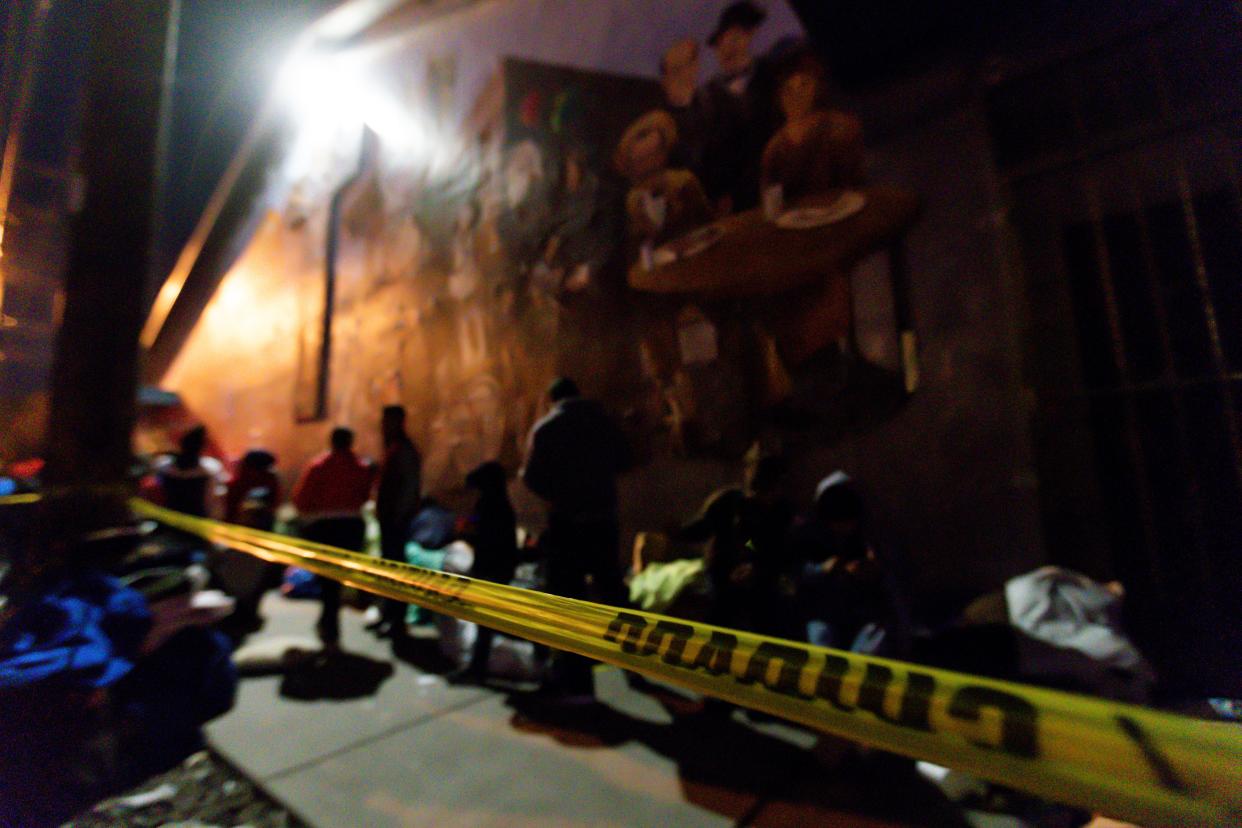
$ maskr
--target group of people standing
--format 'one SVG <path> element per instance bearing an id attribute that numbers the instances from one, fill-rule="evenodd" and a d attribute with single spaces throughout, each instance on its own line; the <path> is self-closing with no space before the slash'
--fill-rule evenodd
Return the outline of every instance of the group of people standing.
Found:
<path id="1" fill-rule="evenodd" d="M 380 423 L 385 455 L 379 467 L 353 452 L 354 432 L 342 426 L 331 430 L 329 450 L 315 459 L 304 472 L 292 494 L 292 503 L 298 510 L 303 538 L 352 551 L 363 551 L 366 541 L 366 525 L 362 511 L 374 491 L 376 515 L 380 528 L 380 547 L 383 558 L 405 563 L 405 546 L 410 526 L 422 502 L 421 455 L 405 428 L 405 409 L 396 405 L 384 407 Z M 326 648 L 339 645 L 340 583 L 323 577 L 320 581 L 322 608 L 316 631 Z M 380 618 L 370 626 L 381 637 L 400 637 L 404 632 L 405 604 L 388 598 L 381 606 Z"/>
<path id="2" fill-rule="evenodd" d="M 710 623 L 833 646 L 874 650 L 898 624 L 899 609 L 888 577 L 868 539 L 862 499 L 848 477 L 838 472 L 820 482 L 811 511 L 800 516 L 784 493 L 785 461 L 756 447 L 747 456 L 743 485 L 715 492 L 677 534 L 676 541 L 702 545 L 711 594 Z M 547 524 L 537 551 L 546 566 L 546 589 L 555 595 L 624 606 L 629 598 L 618 553 L 617 477 L 632 464 L 627 442 L 617 423 L 597 401 L 583 397 L 573 379 L 561 377 L 549 387 L 550 409 L 531 429 L 521 478 L 527 489 L 547 503 Z M 408 544 L 424 506 L 435 508 L 422 496 L 421 455 L 406 429 L 404 408 L 389 405 L 381 415 L 384 455 L 378 466 L 354 451 L 354 432 L 342 426 L 331 430 L 328 450 L 310 462 L 291 492 L 304 539 L 360 552 L 366 547 L 365 504 L 374 499 L 383 558 L 406 563 Z M 492 460 L 469 472 L 464 483 L 478 495 L 469 514 L 457 522 L 453 533 L 475 551 L 471 576 L 504 584 L 512 580 L 519 558 L 516 515 L 509 498 L 507 473 Z M 271 529 L 254 505 L 278 502 L 279 489 L 270 452 L 252 451 L 243 458 L 225 497 L 228 520 Z M 195 428 L 183 441 L 181 451 L 158 466 L 157 477 L 168 506 L 203 515 L 206 486 L 190 483 L 211 479 L 201 454 L 206 432 Z M 558 692 L 576 696 L 594 692 L 589 661 L 558 653 L 549 670 L 549 685 Z M 339 646 L 341 584 L 320 578 L 321 610 L 316 632 L 327 650 Z M 379 636 L 399 639 L 407 634 L 405 603 L 385 598 L 370 629 Z M 454 681 L 482 681 L 486 676 L 492 632 L 481 627 L 465 667 L 449 677 Z"/>
<path id="3" fill-rule="evenodd" d="M 619 428 L 599 403 L 582 397 L 573 379 L 559 378 L 549 389 L 551 409 L 531 430 L 523 481 L 549 505 L 548 526 L 539 546 L 547 564 L 548 589 L 555 594 L 619 604 L 625 596 L 617 552 L 618 534 L 616 476 L 629 465 L 628 449 Z M 365 542 L 365 525 L 360 511 L 374 490 L 381 553 L 385 559 L 404 562 L 411 528 L 423 504 L 420 453 L 406 431 L 404 408 L 391 406 L 384 409 L 381 425 L 386 455 L 378 468 L 353 453 L 353 433 L 344 427 L 332 430 L 330 449 L 308 466 L 291 497 L 302 519 L 303 537 L 344 549 L 361 550 Z M 470 471 L 464 483 L 478 494 L 470 514 L 458 524 L 458 533 L 474 550 L 471 576 L 504 584 L 512 580 L 518 561 L 516 516 L 508 495 L 508 480 L 503 466 L 491 460 Z M 558 655 L 549 682 L 558 691 L 570 694 L 592 693 L 590 665 L 585 659 Z M 339 640 L 340 583 L 322 579 L 322 605 L 317 631 L 325 646 L 336 646 Z M 484 680 L 493 632 L 481 626 L 466 665 L 449 677 L 453 682 Z M 374 630 L 379 635 L 398 639 L 406 633 L 404 603 L 386 598 Z"/>
<path id="4" fill-rule="evenodd" d="M 573 379 L 560 378 L 549 387 L 550 409 L 532 428 L 522 477 L 528 489 L 548 503 L 547 529 L 540 538 L 539 553 L 546 563 L 548 590 L 554 594 L 615 604 L 625 602 L 624 576 L 618 561 L 617 475 L 631 463 L 627 443 L 618 425 L 598 402 L 583 397 Z M 403 407 L 385 406 L 380 422 L 385 454 L 378 465 L 354 451 L 355 432 L 343 426 L 331 430 L 328 449 L 311 461 L 293 487 L 290 499 L 296 510 L 302 538 L 350 551 L 363 551 L 368 543 L 364 506 L 373 499 L 383 559 L 406 563 L 407 545 L 422 510 L 433 505 L 422 495 L 421 454 L 407 431 Z M 281 493 L 272 453 L 252 449 L 241 460 L 225 491 L 223 510 L 211 503 L 220 473 L 219 462 L 205 453 L 207 433 L 200 425 L 186 433 L 177 452 L 157 461 L 145 494 L 175 510 L 201 516 L 223 513 L 226 520 L 270 531 Z M 471 576 L 500 583 L 512 581 L 519 557 L 516 516 L 508 494 L 508 477 L 503 466 L 491 460 L 470 471 L 464 483 L 478 495 L 469 514 L 456 523 L 456 535 L 474 550 Z M 315 629 L 325 649 L 337 649 L 340 639 L 341 584 L 328 578 L 318 578 L 322 609 Z M 592 692 L 590 662 L 574 656 L 556 656 L 550 672 L 550 688 L 570 695 Z M 367 627 L 377 635 L 398 640 L 407 635 L 406 603 L 384 598 L 377 619 Z M 485 678 L 492 633 L 481 627 L 465 667 L 449 677 L 454 681 L 480 681 Z"/>
<path id="5" fill-rule="evenodd" d="M 364 550 L 367 530 L 362 508 L 374 497 L 381 534 L 381 552 L 386 559 L 405 562 L 405 538 L 422 502 L 421 455 L 405 429 L 405 409 L 395 405 L 383 408 L 381 426 L 385 456 L 378 465 L 354 452 L 355 433 L 346 426 L 331 430 L 328 450 L 311 461 L 292 490 L 290 500 L 298 511 L 300 532 L 305 539 L 352 551 Z M 251 449 L 241 459 L 223 491 L 222 504 L 216 494 L 224 474 L 221 462 L 206 452 L 209 434 L 202 425 L 190 429 L 180 439 L 178 451 L 157 459 L 142 485 L 143 496 L 176 511 L 202 517 L 221 516 L 228 522 L 271 531 L 282 493 L 274 454 L 264 449 Z M 339 642 L 340 583 L 319 578 L 323 609 L 316 629 L 324 646 L 335 647 Z M 399 634 L 403 630 L 404 604 L 390 600 L 383 605 L 380 619 L 372 626 L 379 635 Z M 238 615 L 254 615 L 262 588 L 238 603 Z"/>
<path id="6" fill-rule="evenodd" d="M 963 612 L 961 624 L 916 642 L 912 639 L 910 609 L 896 580 L 897 570 L 874 541 L 864 499 L 854 480 L 837 470 L 817 484 L 810 508 L 800 513 L 787 493 L 787 458 L 756 443 L 745 457 L 745 474 L 739 486 L 716 490 L 671 539 L 702 556 L 708 601 L 690 614 L 714 625 L 836 648 L 954 665 L 942 650 L 962 638 L 1000 647 L 997 663 L 1010 663 L 1020 638 L 1027 653 L 1034 646 L 1020 634 L 1052 643 L 1064 680 L 1117 697 L 1140 698 L 1151 685 L 1151 673 L 1112 617 L 1102 610 L 1053 633 L 1037 625 L 1048 618 L 1038 607 L 1065 605 L 1086 589 L 1090 607 L 1108 605 L 1111 586 L 1096 588 L 1076 574 L 1040 571 L 1012 581 L 999 599 L 986 596 Z M 547 523 L 537 546 L 550 594 L 624 607 L 633 598 L 620 563 L 617 478 L 632 462 L 622 430 L 599 402 L 583 397 L 573 379 L 559 378 L 548 389 L 550 407 L 531 429 L 521 480 L 547 507 Z M 329 449 L 307 467 L 291 493 L 304 539 L 359 552 L 366 546 L 365 504 L 374 498 L 383 558 L 405 563 L 408 543 L 434 506 L 422 494 L 420 453 L 406 431 L 404 408 L 385 407 L 381 422 L 385 452 L 378 466 L 354 452 L 354 432 L 341 426 L 331 431 Z M 471 577 L 509 584 L 522 557 L 507 471 L 491 460 L 470 471 L 464 484 L 478 494 L 467 516 L 452 522 L 452 537 L 468 542 L 474 553 Z M 179 452 L 155 463 L 152 495 L 173 509 L 204 516 L 218 463 L 204 453 L 207 432 L 198 427 L 185 434 Z M 279 501 L 280 490 L 271 453 L 254 449 L 242 458 L 223 499 L 226 519 L 258 528 L 271 528 L 271 505 Z M 557 652 L 546 670 L 545 689 L 557 698 L 590 697 L 595 693 L 590 660 Z M 339 646 L 341 584 L 320 578 L 322 608 L 316 629 L 326 651 Z M 464 666 L 447 677 L 453 683 L 485 681 L 494 633 L 482 625 Z M 398 639 L 407 634 L 405 603 L 387 599 L 372 627 L 377 634 Z M 1104 681 L 1101 666 L 1115 662 L 1126 672 L 1119 681 Z M 1103 655 L 1082 642 L 1111 642 Z M 984 673 L 996 665 L 971 664 L 969 669 Z M 237 613 L 248 611 L 239 595 Z"/>

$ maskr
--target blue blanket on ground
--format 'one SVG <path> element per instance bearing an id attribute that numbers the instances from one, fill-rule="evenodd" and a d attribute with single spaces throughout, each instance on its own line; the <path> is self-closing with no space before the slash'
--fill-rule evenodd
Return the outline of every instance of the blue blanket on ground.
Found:
<path id="1" fill-rule="evenodd" d="M 83 689 L 107 687 L 117 682 L 132 670 L 143 640 L 150 628 L 151 620 L 144 596 L 109 575 L 87 571 L 62 581 L 19 611 L 0 631 L 0 689 L 18 688 L 49 680 L 63 681 L 67 686 Z"/>

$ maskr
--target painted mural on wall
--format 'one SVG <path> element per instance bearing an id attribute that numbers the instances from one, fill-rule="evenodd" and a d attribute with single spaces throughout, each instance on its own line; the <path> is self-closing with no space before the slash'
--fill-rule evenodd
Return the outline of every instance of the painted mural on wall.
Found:
<path id="1" fill-rule="evenodd" d="M 345 130 L 304 159 L 283 209 L 281 237 L 290 271 L 296 271 L 297 335 L 292 408 L 300 420 L 313 412 L 323 320 L 323 259 L 332 195 L 341 190 L 340 234 L 331 336 L 327 418 L 364 424 L 387 402 L 407 405 L 426 457 L 425 477 L 431 490 L 455 488 L 474 465 L 495 457 L 516 468 L 551 378 L 567 374 L 619 415 L 640 451 L 738 456 L 756 436 L 767 412 L 791 399 L 802 376 L 838 359 L 851 334 L 850 265 L 886 239 L 896 220 L 871 228 L 888 206 L 864 187 L 862 132 L 856 117 L 832 108 L 824 66 L 796 34 L 763 39 L 766 11 L 754 2 L 702 3 L 705 13 L 681 15 L 703 28 L 697 37 L 668 37 L 647 77 L 500 54 L 485 82 L 462 89 L 484 58 L 467 48 L 428 49 L 435 40 L 394 47 L 367 59 L 367 77 L 384 86 L 406 117 L 401 128 L 379 122 L 376 155 L 360 158 L 358 133 Z"/>

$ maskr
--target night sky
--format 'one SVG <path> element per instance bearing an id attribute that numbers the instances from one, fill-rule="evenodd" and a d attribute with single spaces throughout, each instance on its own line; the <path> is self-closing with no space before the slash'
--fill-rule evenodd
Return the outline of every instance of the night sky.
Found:
<path id="1" fill-rule="evenodd" d="M 12 237 L 8 252 L 25 274 L 6 285 L 3 312 L 25 324 L 0 338 L 0 351 L 8 354 L 0 374 L 0 398 L 45 389 L 53 344 L 50 332 L 40 332 L 51 321 L 54 294 L 59 283 L 59 260 L 41 261 L 46 245 L 63 245 L 61 225 L 68 192 L 67 177 L 78 129 L 97 0 L 60 0 L 51 6 L 41 31 L 36 28 L 41 0 L 12 0 L 0 6 L 0 28 L 7 53 L 20 62 L 9 69 L 34 72 L 20 143 L 19 175 L 14 180 L 13 203 L 36 216 Z M 198 221 L 207 202 L 270 90 L 275 74 L 297 35 L 317 16 L 337 2 L 329 0 L 180 0 L 180 26 L 170 127 L 164 209 L 156 228 L 154 259 L 156 282 L 168 273 Z M 14 71 L 0 95 L 0 125 L 7 130 L 18 88 Z"/>
<path id="2" fill-rule="evenodd" d="M 169 141 L 167 209 L 157 239 L 157 273 L 167 273 L 198 220 L 199 215 L 257 113 L 279 67 L 297 34 L 318 14 L 335 4 L 330 0 L 181 0 L 180 29 Z M 22 161 L 60 169 L 66 164 L 73 147 L 75 121 L 80 109 L 94 4 L 89 0 L 62 0 L 53 7 L 44 30 L 22 144 Z M 35 191 L 26 180 L 15 196 L 34 207 L 54 207 L 56 193 Z M 20 22 L 33 20 L 35 0 L 28 0 L 16 9 Z"/>
<path id="3" fill-rule="evenodd" d="M 335 4 L 329 0 L 230 0 L 182 0 L 179 46 L 171 128 L 168 176 L 170 191 L 157 249 L 158 274 L 170 270 L 216 185 L 256 115 L 282 61 L 297 34 L 321 12 Z"/>

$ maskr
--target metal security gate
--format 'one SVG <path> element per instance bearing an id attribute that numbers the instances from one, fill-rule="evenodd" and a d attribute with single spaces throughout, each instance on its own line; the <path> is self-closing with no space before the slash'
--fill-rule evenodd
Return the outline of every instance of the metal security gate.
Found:
<path id="1" fill-rule="evenodd" d="M 988 114 L 1011 221 L 1022 251 L 1028 296 L 1026 373 L 1033 392 L 1035 439 L 1047 544 L 1054 561 L 1126 584 L 1130 625 L 1175 693 L 1242 693 L 1242 490 L 1242 116 L 1242 19 L 1225 4 L 1206 4 L 1074 56 L 995 84 L 987 95 Z"/>

